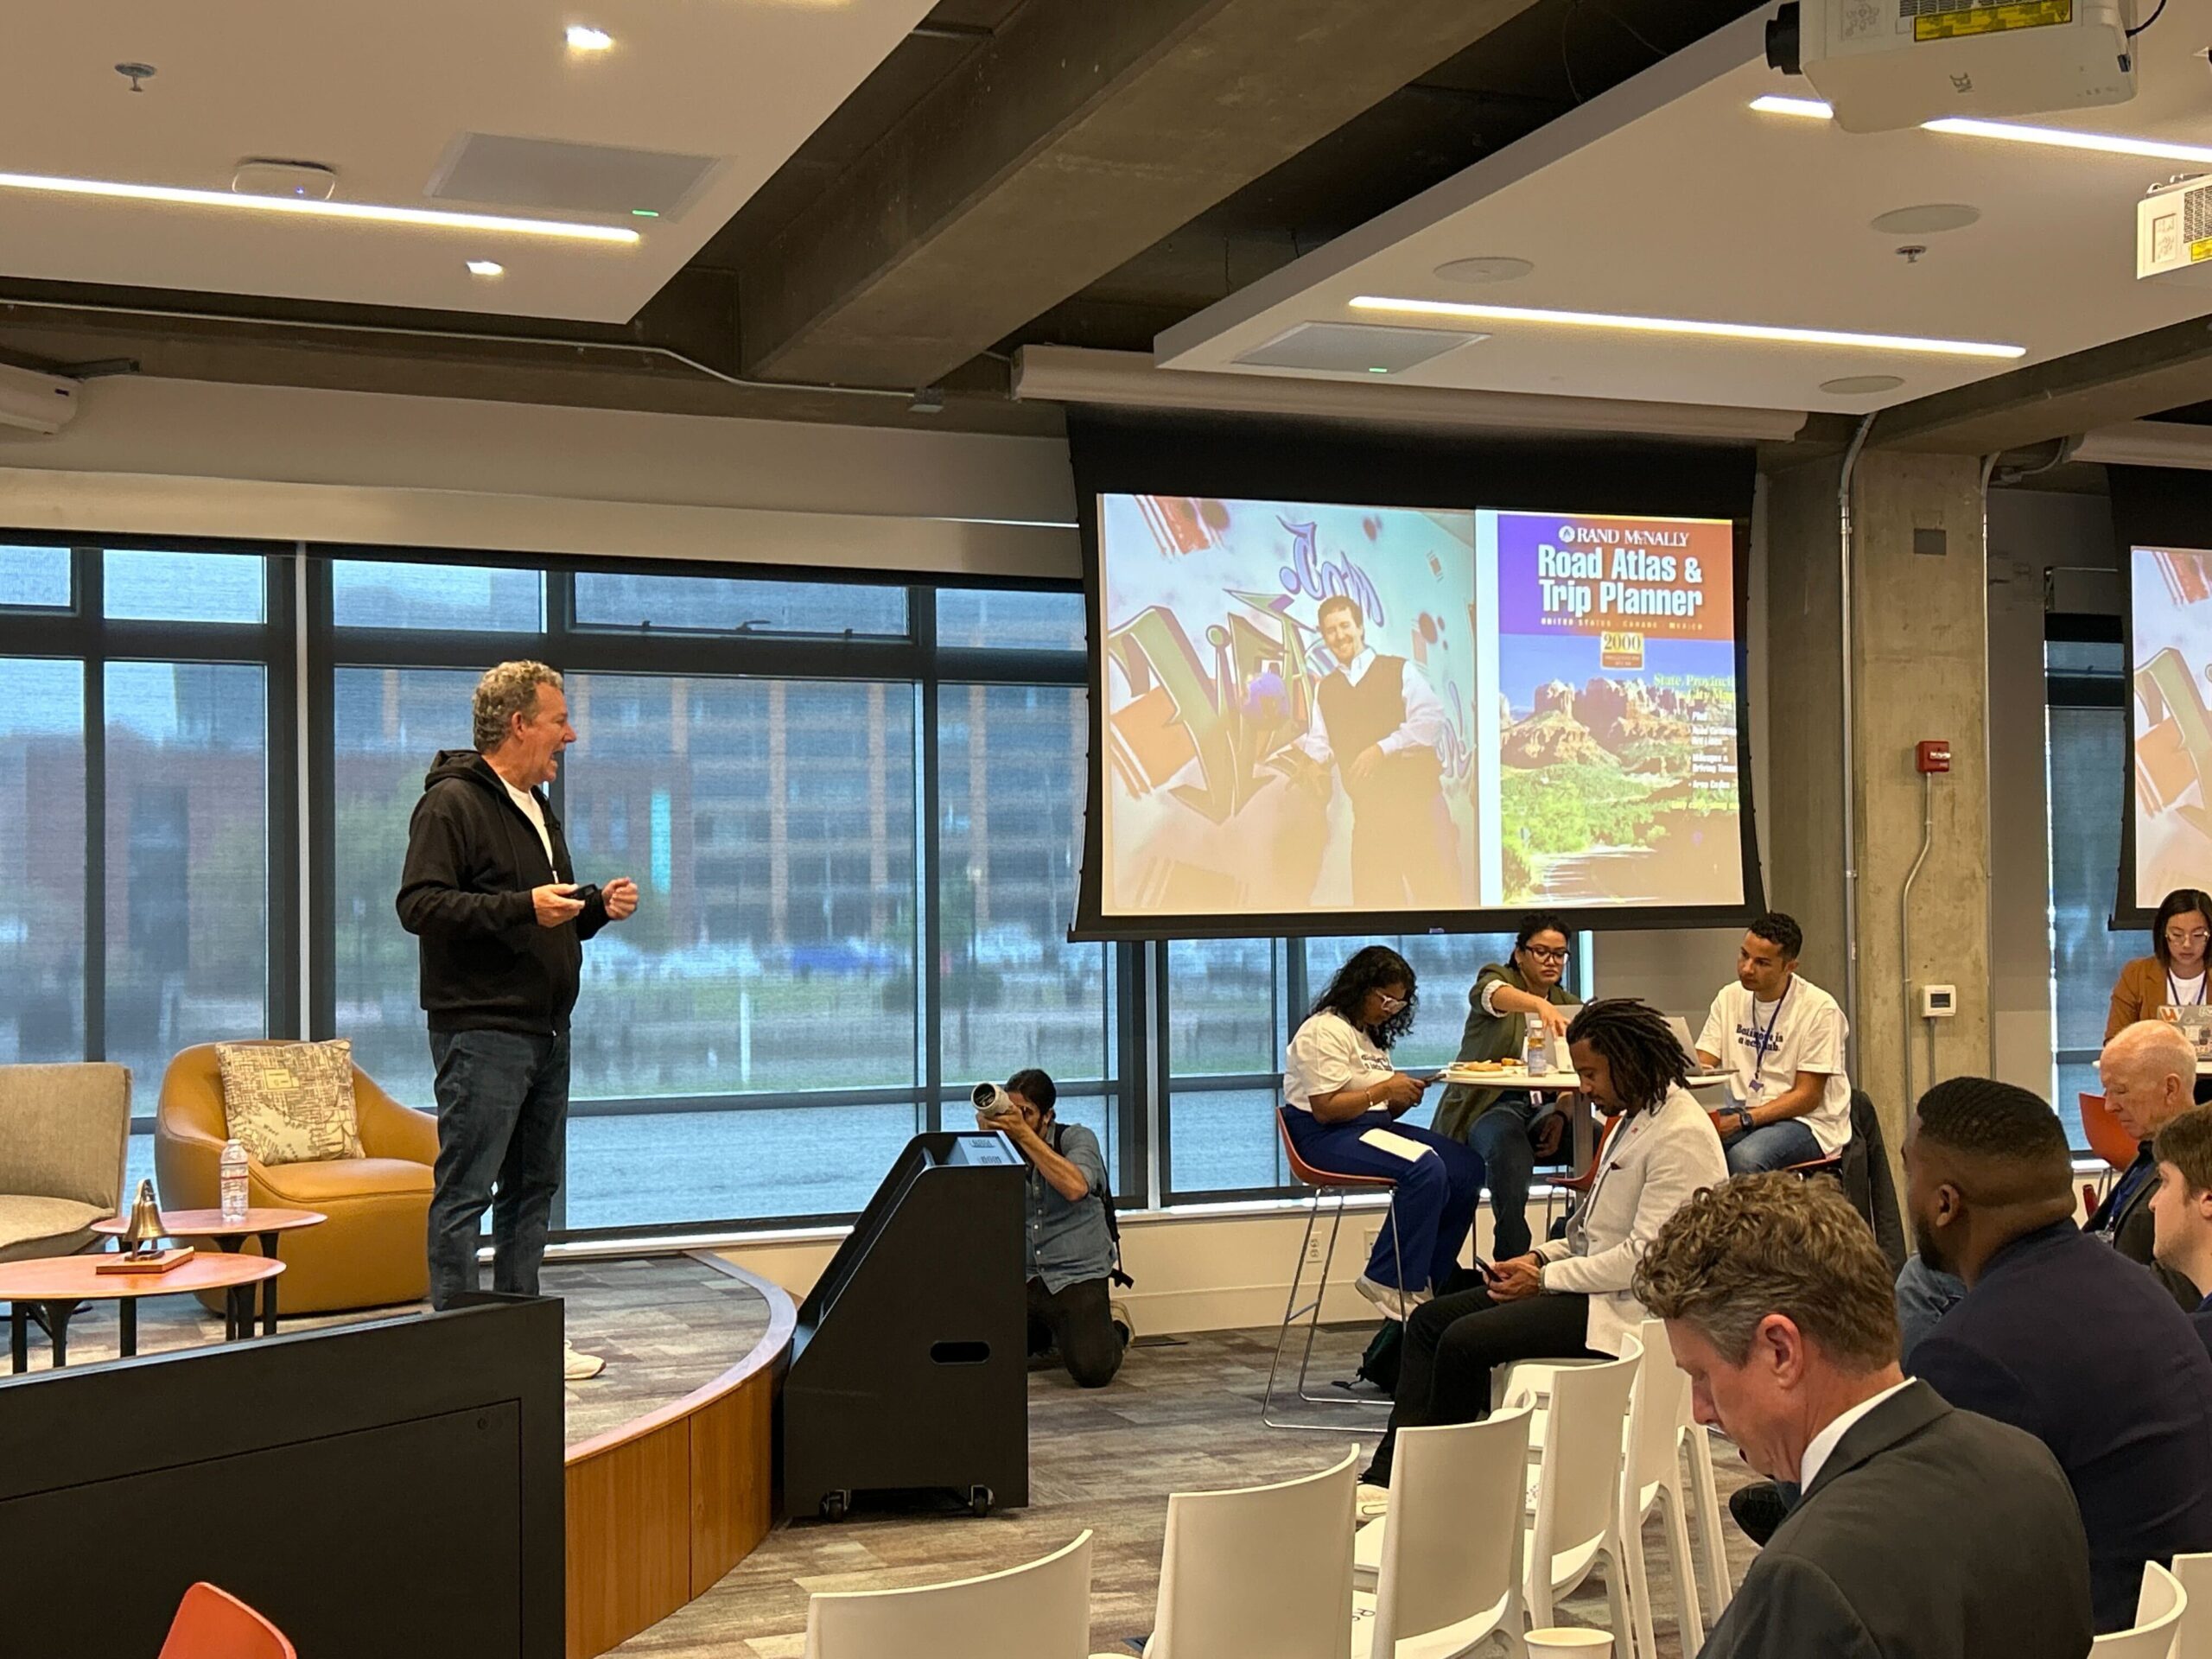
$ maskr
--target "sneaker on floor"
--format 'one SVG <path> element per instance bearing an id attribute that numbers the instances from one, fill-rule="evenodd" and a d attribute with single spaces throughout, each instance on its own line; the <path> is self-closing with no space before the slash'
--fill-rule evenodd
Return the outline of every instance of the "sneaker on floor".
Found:
<path id="1" fill-rule="evenodd" d="M 1120 1300 L 1109 1300 L 1110 1320 L 1120 1334 L 1122 1344 L 1125 1349 L 1134 1342 L 1136 1334 L 1132 1316 L 1126 1302 Z"/>
<path id="2" fill-rule="evenodd" d="M 1364 1522 L 1386 1514 L 1389 1507 L 1389 1490 L 1387 1484 L 1369 1484 L 1363 1478 L 1356 1490 L 1355 1517 L 1357 1521 Z"/>
<path id="3" fill-rule="evenodd" d="M 564 1339 L 563 1361 L 564 1382 L 578 1382 L 595 1377 L 604 1370 L 606 1361 L 601 1357 L 580 1351 Z"/>
<path id="4" fill-rule="evenodd" d="M 1363 1273 L 1355 1280 L 1355 1288 L 1390 1318 L 1403 1322 L 1427 1297 L 1425 1294 L 1409 1293 L 1382 1284 Z"/>

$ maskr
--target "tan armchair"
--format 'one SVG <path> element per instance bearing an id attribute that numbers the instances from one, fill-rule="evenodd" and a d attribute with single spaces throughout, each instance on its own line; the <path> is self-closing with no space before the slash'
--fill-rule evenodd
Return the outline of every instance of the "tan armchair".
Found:
<path id="1" fill-rule="evenodd" d="M 130 1078 L 127 1067 L 102 1063 L 0 1065 L 0 1262 L 70 1255 L 97 1241 L 90 1224 L 117 1214 L 123 1193 L 129 1133 Z"/>
<path id="2" fill-rule="evenodd" d="M 437 1145 L 435 1118 L 397 1103 L 357 1066 L 353 1070 L 354 1098 L 365 1157 L 357 1159 L 265 1166 L 256 1160 L 248 1164 L 250 1204 L 314 1210 L 328 1217 L 326 1225 L 286 1234 L 279 1255 L 287 1264 L 278 1294 L 286 1313 L 307 1313 L 419 1300 L 428 1294 L 427 1219 Z M 164 1209 L 213 1208 L 219 1205 L 219 1156 L 227 1136 L 225 1102 L 215 1046 L 200 1044 L 176 1054 L 164 1077 L 156 1119 L 156 1166 L 160 1198 Z"/>

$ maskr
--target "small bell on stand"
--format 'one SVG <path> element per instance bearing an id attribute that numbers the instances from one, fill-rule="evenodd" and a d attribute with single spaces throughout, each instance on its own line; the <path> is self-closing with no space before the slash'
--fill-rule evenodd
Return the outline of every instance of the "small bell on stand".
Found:
<path id="1" fill-rule="evenodd" d="M 153 1182 L 143 1179 L 133 1205 L 130 1221 L 119 1240 L 128 1255 L 146 1259 L 161 1255 L 160 1242 L 166 1235 L 163 1222 L 155 1199 Z"/>
<path id="2" fill-rule="evenodd" d="M 165 1273 L 194 1259 L 194 1252 L 188 1245 L 162 1249 L 162 1241 L 167 1236 L 166 1223 L 156 1203 L 152 1181 L 143 1179 L 128 1222 L 118 1236 L 118 1253 L 95 1258 L 95 1274 L 143 1274 Z"/>

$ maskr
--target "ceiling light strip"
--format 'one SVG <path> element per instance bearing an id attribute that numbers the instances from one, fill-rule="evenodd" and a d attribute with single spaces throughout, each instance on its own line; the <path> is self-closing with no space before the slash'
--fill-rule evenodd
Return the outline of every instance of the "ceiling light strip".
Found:
<path id="1" fill-rule="evenodd" d="M 1967 118 L 1946 118 L 1922 124 L 1921 130 L 2093 153 L 2212 165 L 2212 147 Z M 1757 112 L 1821 120 L 1833 119 L 1832 106 L 1820 100 L 1767 94 L 1752 101 L 1750 107 Z"/>
<path id="2" fill-rule="evenodd" d="M 238 209 L 305 217 L 633 245 L 642 240 L 638 231 L 626 227 L 361 203 L 248 194 L 116 181 L 0 172 L 0 190 L 143 201 L 179 206 Z"/>
<path id="3" fill-rule="evenodd" d="M 1516 322 L 1780 344 L 1840 346 L 1942 356 L 2011 359 L 2024 356 L 2026 348 L 2014 345 L 1697 320 L 1672 319 L 1360 295 L 1349 302 L 1352 308 L 1502 322 Z"/>

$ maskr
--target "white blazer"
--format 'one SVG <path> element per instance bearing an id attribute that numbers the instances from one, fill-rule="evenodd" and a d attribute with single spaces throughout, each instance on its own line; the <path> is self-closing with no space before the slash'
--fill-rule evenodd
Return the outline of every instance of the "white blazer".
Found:
<path id="1" fill-rule="evenodd" d="M 1612 1134 L 1601 1154 L 1593 1185 L 1562 1239 L 1544 1242 L 1535 1248 L 1546 1263 L 1540 1274 L 1545 1290 L 1583 1293 L 1590 1298 L 1585 1343 L 1592 1350 L 1619 1355 L 1624 1337 L 1637 1331 L 1647 1314 L 1630 1289 L 1634 1272 L 1663 1224 L 1697 1192 L 1728 1179 L 1728 1171 L 1718 1135 L 1705 1109 L 1684 1090 L 1676 1086 L 1656 1110 L 1635 1114 Z"/>

